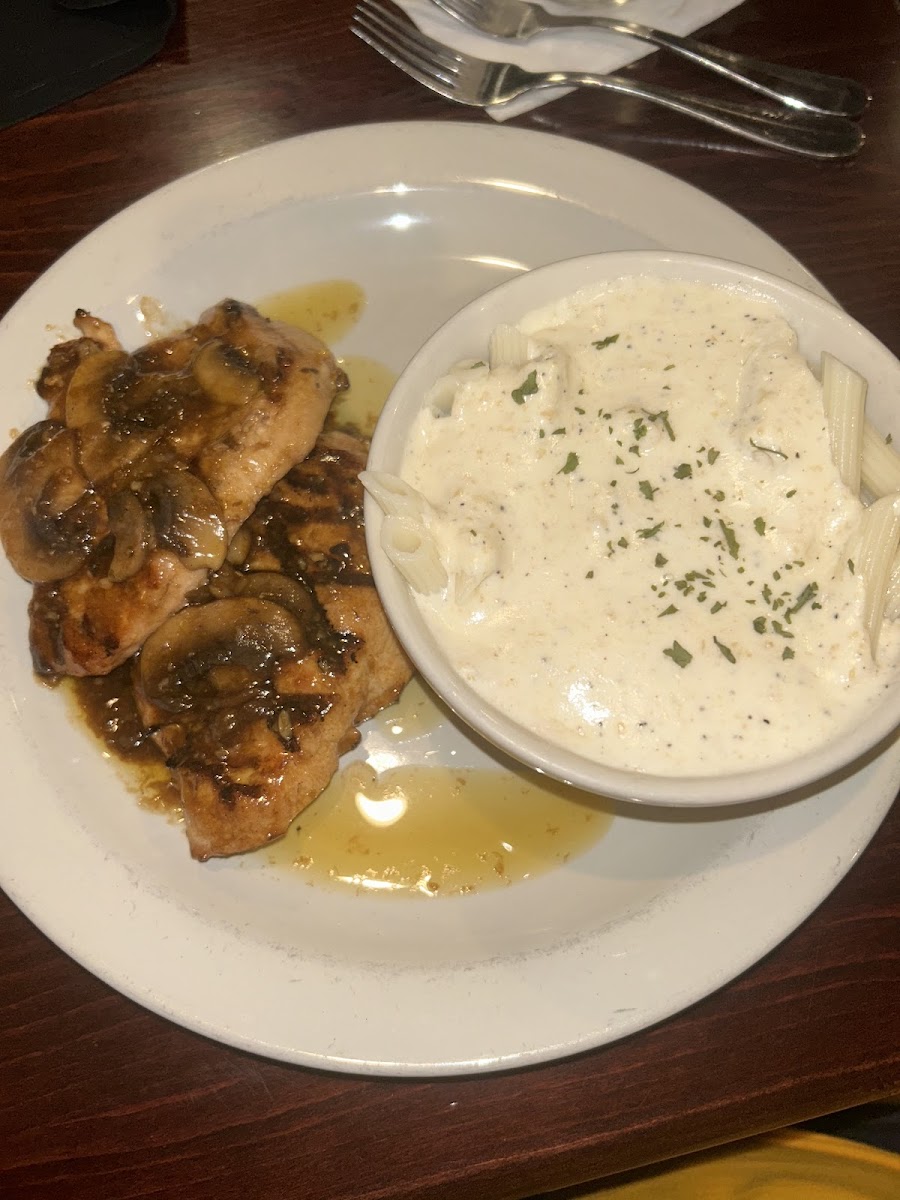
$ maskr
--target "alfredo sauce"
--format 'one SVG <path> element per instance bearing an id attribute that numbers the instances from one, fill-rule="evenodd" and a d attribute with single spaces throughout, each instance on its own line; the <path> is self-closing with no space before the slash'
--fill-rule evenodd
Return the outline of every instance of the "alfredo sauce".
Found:
<path id="1" fill-rule="evenodd" d="M 900 631 L 888 622 L 874 663 L 863 621 L 863 584 L 852 560 L 863 505 L 842 483 L 832 459 L 820 384 L 797 349 L 794 332 L 772 305 L 723 288 L 634 278 L 534 313 L 519 326 L 530 340 L 520 366 L 463 365 L 438 384 L 409 436 L 400 474 L 429 501 L 428 524 L 450 581 L 441 591 L 416 596 L 421 612 L 440 644 L 473 689 L 507 715 L 565 747 L 608 765 L 669 774 L 709 774 L 769 764 L 820 745 L 850 722 L 893 679 L 900 654 Z"/>

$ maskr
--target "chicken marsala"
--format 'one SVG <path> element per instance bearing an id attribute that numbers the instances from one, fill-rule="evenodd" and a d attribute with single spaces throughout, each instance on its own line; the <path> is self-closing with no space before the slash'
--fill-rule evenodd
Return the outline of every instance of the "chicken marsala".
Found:
<path id="1" fill-rule="evenodd" d="M 368 569 L 358 474 L 365 464 L 367 443 L 344 432 L 319 436 L 332 399 L 348 382 L 327 347 L 300 329 L 266 320 L 248 306 L 229 299 L 205 312 L 196 326 L 127 354 L 109 325 L 83 311 L 74 319 L 81 336 L 52 348 L 37 387 L 48 404 L 48 417 L 21 434 L 0 459 L 0 536 L 13 567 L 35 586 L 30 608 L 32 658 L 39 675 L 101 676 L 126 663 L 113 677 L 118 712 L 137 710 L 134 746 L 149 737 L 161 750 L 181 792 L 191 853 L 200 860 L 254 849 L 284 834 L 295 816 L 325 789 L 343 753 L 359 740 L 355 725 L 395 699 L 412 672 L 382 612 Z"/>
<path id="2" fill-rule="evenodd" d="M 47 418 L 24 432 L 0 458 L 0 539 L 15 570 L 36 585 L 30 609 L 32 654 L 38 674 L 105 674 L 133 655 L 151 633 L 223 562 L 231 538 L 262 496 L 311 449 L 335 394 L 347 381 L 328 349 L 314 337 L 294 327 L 268 321 L 247 305 L 228 299 L 205 312 L 196 326 L 127 354 L 110 326 L 80 310 L 74 321 L 82 337 L 52 348 L 37 388 L 49 405 Z"/>

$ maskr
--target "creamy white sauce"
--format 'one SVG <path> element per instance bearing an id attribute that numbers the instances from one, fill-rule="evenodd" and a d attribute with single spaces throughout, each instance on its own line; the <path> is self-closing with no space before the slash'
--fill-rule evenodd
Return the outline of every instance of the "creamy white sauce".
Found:
<path id="1" fill-rule="evenodd" d="M 530 336 L 530 361 L 515 367 L 462 366 L 437 385 L 408 439 L 400 475 L 431 502 L 430 524 L 451 582 L 442 592 L 416 597 L 420 610 L 441 646 L 476 692 L 512 718 L 563 746 L 608 765 L 669 774 L 710 774 L 777 762 L 818 746 L 845 727 L 893 681 L 900 656 L 900 630 L 888 622 L 874 663 L 863 623 L 863 586 L 851 559 L 863 505 L 844 487 L 833 464 L 820 385 L 797 349 L 793 331 L 772 305 L 723 288 L 635 278 L 533 314 L 519 325 Z"/>

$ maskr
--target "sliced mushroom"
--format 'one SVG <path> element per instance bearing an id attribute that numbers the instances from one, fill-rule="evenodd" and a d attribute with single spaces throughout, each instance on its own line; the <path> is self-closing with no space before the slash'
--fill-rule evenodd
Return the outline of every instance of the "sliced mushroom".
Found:
<path id="1" fill-rule="evenodd" d="M 149 515 L 136 495 L 127 489 L 113 494 L 107 501 L 109 529 L 114 539 L 114 547 L 107 577 L 114 583 L 123 582 L 133 576 L 143 566 L 154 540 L 153 525 Z"/>
<path id="2" fill-rule="evenodd" d="M 177 425 L 198 395 L 198 388 L 189 375 L 172 370 L 148 371 L 142 368 L 137 357 L 118 350 L 101 350 L 82 361 L 74 371 L 68 386 L 65 405 L 66 424 L 79 431 L 82 441 L 82 457 L 89 475 L 107 477 L 136 458 L 172 424 Z"/>
<path id="3" fill-rule="evenodd" d="M 66 396 L 71 379 L 79 364 L 86 358 L 100 352 L 102 348 L 90 338 L 82 337 L 54 345 L 49 351 L 47 360 L 36 383 L 36 392 L 48 403 L 48 418 L 65 422 Z"/>
<path id="4" fill-rule="evenodd" d="M 114 432 L 111 427 L 88 427 L 78 430 L 78 457 L 82 470 L 91 483 L 97 486 L 105 485 L 115 474 L 133 465 L 148 452 L 157 439 L 153 433 L 124 435 Z"/>
<path id="5" fill-rule="evenodd" d="M 231 597 L 257 598 L 279 604 L 298 619 L 308 648 L 323 649 L 333 645 L 335 632 L 312 588 L 302 580 L 277 571 L 266 570 L 242 572 L 226 566 L 211 577 L 208 584 L 210 594 L 218 598 Z"/>
<path id="6" fill-rule="evenodd" d="M 262 385 L 253 363 L 245 352 L 216 337 L 201 347 L 194 358 L 192 369 L 196 381 L 207 395 L 217 403 L 227 406 L 246 405 L 260 393 Z"/>
<path id="7" fill-rule="evenodd" d="M 138 394 L 138 380 L 128 355 L 120 350 L 104 349 L 84 358 L 72 375 L 66 397 L 66 423 L 78 432 L 79 461 L 86 476 L 95 484 L 100 484 L 141 457 L 159 436 L 158 429 L 167 413 L 153 411 L 153 420 L 146 420 L 141 410 L 142 399 Z"/>
<path id="8" fill-rule="evenodd" d="M 308 646 L 327 656 L 332 655 L 337 649 L 340 639 L 310 585 L 300 579 L 275 571 L 252 571 L 245 574 L 236 573 L 237 583 L 233 586 L 238 595 L 255 597 L 276 602 L 296 616 L 301 624 Z"/>
<path id="9" fill-rule="evenodd" d="M 163 624 L 146 642 L 139 656 L 139 682 L 147 700 L 168 714 L 183 714 L 195 707 L 219 706 L 247 695 L 254 683 L 269 682 L 279 659 L 303 652 L 306 643 L 300 624 L 292 614 L 275 602 L 254 598 L 229 598 L 185 607 Z"/>
<path id="10" fill-rule="evenodd" d="M 149 508 L 158 544 L 174 551 L 184 565 L 192 569 L 216 570 L 223 564 L 227 548 L 226 531 L 215 500 L 206 485 L 188 470 L 171 467 L 162 471 L 140 484 L 139 493 Z"/>
<path id="11" fill-rule="evenodd" d="M 0 459 L 0 538 L 11 564 L 20 575 L 33 582 L 51 582 L 73 575 L 84 562 L 93 547 L 106 531 L 106 513 L 104 501 L 90 487 L 77 462 L 75 434 L 56 422 L 45 421 L 31 427 L 10 446 Z"/>
<path id="12" fill-rule="evenodd" d="M 257 571 L 237 575 L 236 594 L 242 596 L 253 597 L 276 602 L 305 622 L 311 619 L 320 619 L 320 611 L 317 601 L 310 590 L 298 581 L 276 571 Z"/>
<path id="13" fill-rule="evenodd" d="M 113 382 L 128 366 L 128 356 L 123 350 L 105 349 L 82 358 L 71 377 L 66 396 L 66 424 L 73 429 L 80 429 L 89 426 L 104 426 L 110 421 L 107 405 Z"/>
<path id="14" fill-rule="evenodd" d="M 144 372 L 138 369 L 127 380 L 127 386 L 114 387 L 108 402 L 108 411 L 114 426 L 124 432 L 134 433 L 176 428 L 186 415 L 196 404 L 198 389 L 189 375 L 164 369 L 158 372 Z"/>

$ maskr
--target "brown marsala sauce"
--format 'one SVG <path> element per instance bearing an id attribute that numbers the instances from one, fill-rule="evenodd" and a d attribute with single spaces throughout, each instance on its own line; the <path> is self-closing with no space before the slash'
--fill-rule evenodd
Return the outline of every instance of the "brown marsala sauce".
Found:
<path id="1" fill-rule="evenodd" d="M 114 761 L 127 785 L 144 807 L 164 813 L 174 821 L 181 821 L 179 793 L 160 751 L 145 733 L 136 711 L 131 683 L 132 663 L 127 662 L 106 676 L 76 678 L 66 677 L 59 681 L 59 685 L 82 722 L 99 742 L 104 756 Z"/>
<path id="2" fill-rule="evenodd" d="M 397 746 L 396 754 L 373 754 L 370 761 L 356 760 L 343 765 L 320 798 L 300 815 L 283 839 L 248 856 L 278 867 L 310 884 L 365 895 L 448 896 L 501 887 L 547 872 L 592 847 L 607 831 L 612 815 L 603 802 L 521 768 L 474 768 L 398 763 L 403 743 L 429 733 L 448 717 L 444 709 L 424 685 L 414 678 L 396 704 L 382 711 L 370 725 L 380 746 Z M 158 750 L 144 734 L 135 710 L 130 682 L 131 663 L 106 676 L 63 681 L 83 722 L 99 741 L 106 756 L 114 760 L 141 804 L 180 819 L 178 795 Z M 271 295 L 256 305 L 264 315 L 303 326 L 327 342 L 336 341 L 353 327 L 366 305 L 363 290 L 349 280 L 330 280 Z M 394 381 L 393 373 L 373 360 L 352 356 L 341 360 L 351 385 L 335 405 L 328 422 L 369 434 Z"/>

